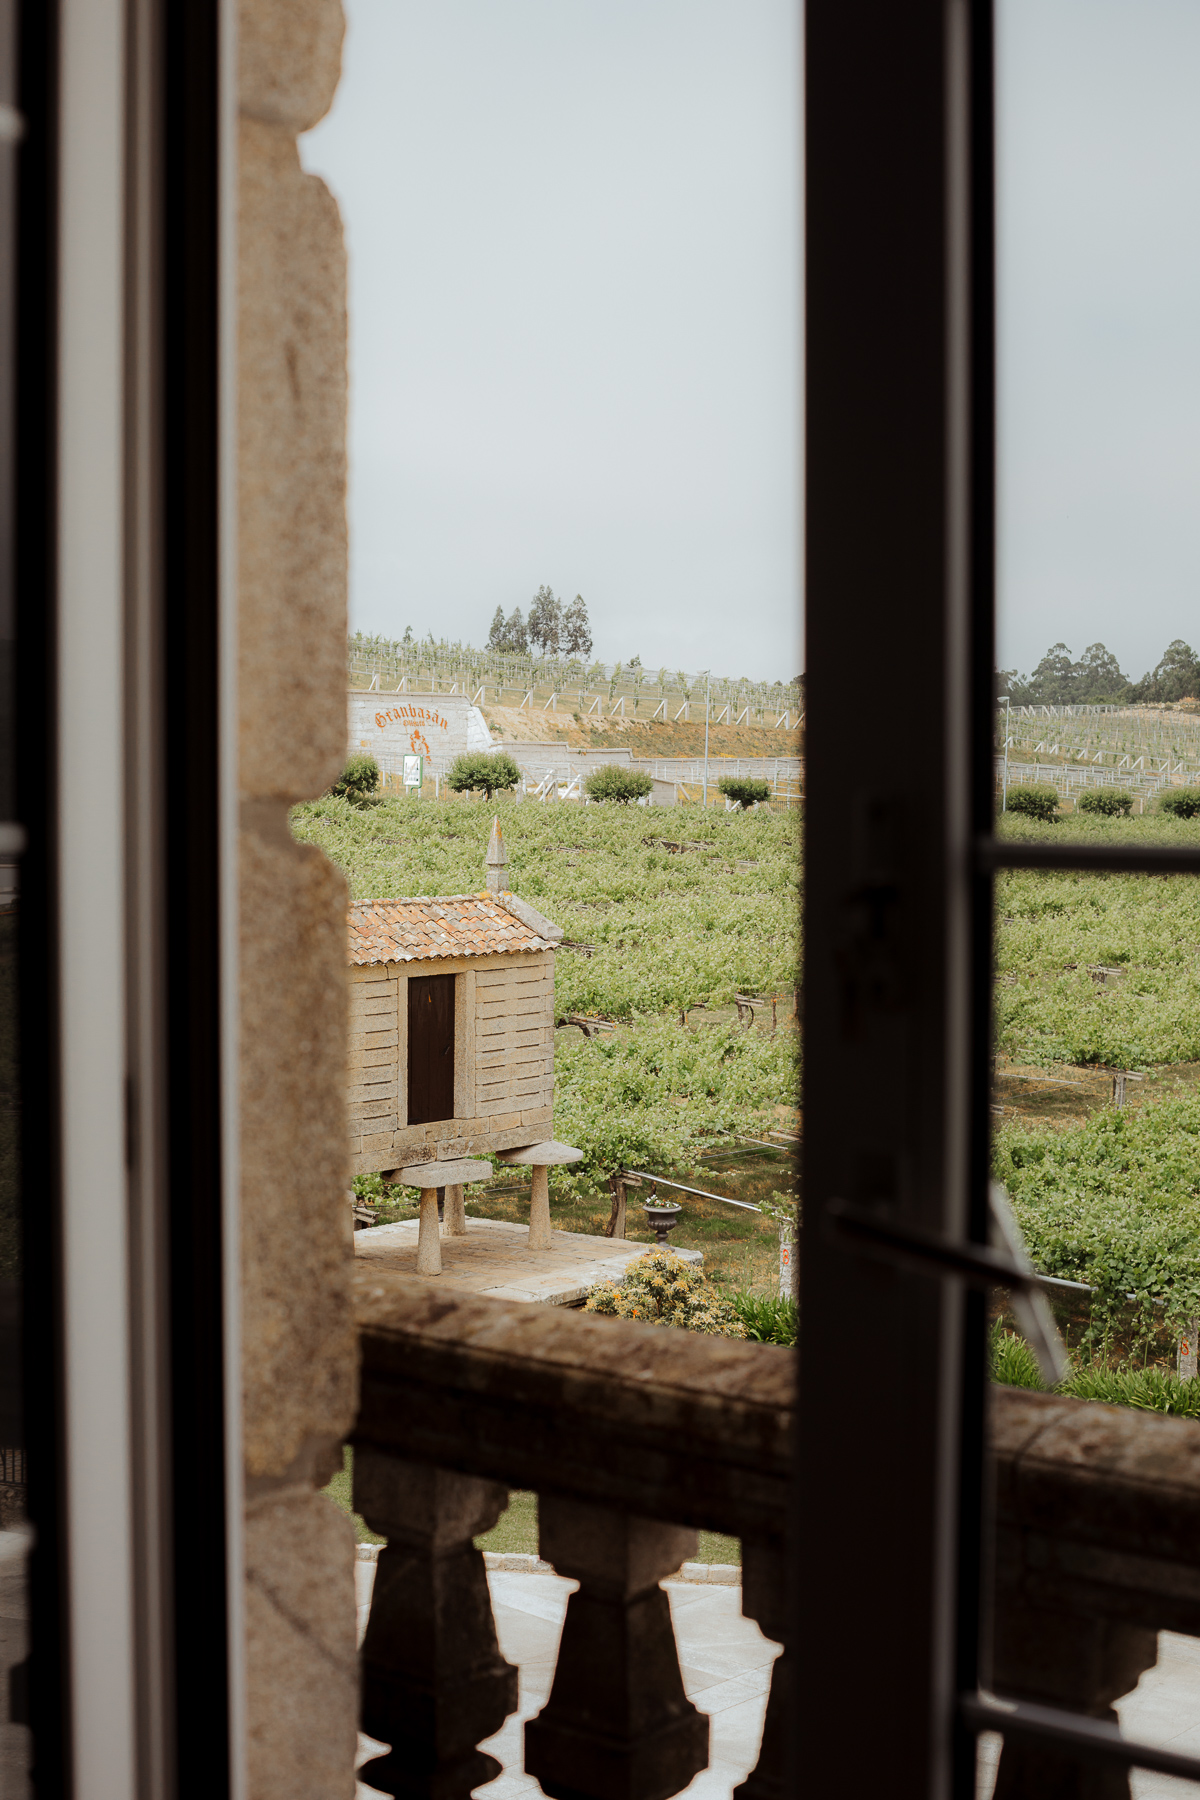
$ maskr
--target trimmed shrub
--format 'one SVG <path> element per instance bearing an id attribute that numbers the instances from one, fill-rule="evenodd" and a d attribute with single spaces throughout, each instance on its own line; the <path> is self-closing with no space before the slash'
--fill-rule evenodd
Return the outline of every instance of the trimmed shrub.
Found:
<path id="1" fill-rule="evenodd" d="M 734 801 L 744 810 L 756 803 L 768 801 L 770 794 L 770 787 L 766 780 L 747 777 L 722 777 L 718 784 L 718 791 L 728 799 Z"/>
<path id="2" fill-rule="evenodd" d="M 646 772 L 617 765 L 603 765 L 590 773 L 584 783 L 585 794 L 593 801 L 626 804 L 649 795 L 652 791 L 652 779 Z"/>
<path id="3" fill-rule="evenodd" d="M 521 771 L 514 759 L 506 751 L 491 752 L 469 752 L 457 757 L 447 774 L 447 785 L 455 792 L 481 791 L 490 802 L 496 792 L 511 790 L 521 781 Z"/>
<path id="4" fill-rule="evenodd" d="M 1006 811 L 1025 817 L 1051 823 L 1056 819 L 1058 811 L 1058 793 L 1052 786 L 1028 784 L 1008 788 Z"/>
<path id="5" fill-rule="evenodd" d="M 1183 787 L 1169 790 L 1161 795 L 1158 802 L 1158 810 L 1171 816 L 1190 820 L 1200 814 L 1200 787 Z"/>
<path id="6" fill-rule="evenodd" d="M 623 1281 L 600 1283 L 589 1290 L 584 1311 L 607 1316 L 638 1320 L 656 1325 L 681 1327 L 706 1334 L 742 1338 L 747 1334 L 730 1301 L 722 1297 L 710 1279 L 670 1250 L 655 1250 L 629 1264 Z"/>
<path id="7" fill-rule="evenodd" d="M 1077 805 L 1079 811 L 1109 817 L 1128 816 L 1132 813 L 1133 797 L 1126 791 L 1109 788 L 1086 789 L 1078 798 Z"/>
<path id="8" fill-rule="evenodd" d="M 379 766 L 373 757 L 361 754 L 350 757 L 331 791 L 334 795 L 344 797 L 352 803 L 361 805 L 378 791 L 380 775 Z"/>

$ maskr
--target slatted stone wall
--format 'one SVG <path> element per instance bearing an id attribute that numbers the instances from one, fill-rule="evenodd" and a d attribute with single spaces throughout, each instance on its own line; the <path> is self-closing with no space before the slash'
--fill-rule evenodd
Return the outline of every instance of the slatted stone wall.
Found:
<path id="1" fill-rule="evenodd" d="M 554 952 L 543 951 L 484 957 L 350 967 L 350 1018 L 347 1095 L 351 1163 L 355 1174 L 387 1170 L 438 1157 L 479 1156 L 532 1143 L 552 1136 L 554 1005 Z M 455 977 L 455 1119 L 414 1126 L 407 1124 L 407 983 L 410 976 L 449 973 Z"/>

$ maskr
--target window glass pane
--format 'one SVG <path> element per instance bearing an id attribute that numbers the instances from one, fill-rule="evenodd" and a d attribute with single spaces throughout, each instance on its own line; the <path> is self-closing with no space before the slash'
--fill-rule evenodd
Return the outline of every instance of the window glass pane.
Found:
<path id="1" fill-rule="evenodd" d="M 350 373 L 348 763 L 341 792 L 293 810 L 293 830 L 344 868 L 351 894 L 406 951 L 403 965 L 368 955 L 352 971 L 350 1112 L 358 1251 L 425 1274 L 436 1256 L 440 1284 L 578 1304 L 603 1258 L 619 1273 L 663 1238 L 696 1273 L 706 1327 L 792 1341 L 798 1131 L 798 903 L 803 694 L 798 584 L 799 16 L 790 0 L 350 0 L 343 77 L 330 115 L 301 143 L 305 168 L 327 181 L 342 211 L 349 254 Z M 505 894 L 551 926 L 510 972 L 482 941 L 481 904 Z M 492 1179 L 442 1191 L 442 1230 L 401 1174 L 439 1157 L 496 1159 Z M 537 1549 L 537 1507 L 522 1494 L 488 1548 Z M 403 900 L 470 896 L 419 944 Z M 724 1527 L 700 1540 L 705 1561 L 739 1560 L 741 1542 Z"/>
<path id="2" fill-rule="evenodd" d="M 997 10 L 998 350 L 998 597 L 996 791 L 999 836 L 1048 846 L 1200 847 L 1200 435 L 1200 247 L 1186 223 L 1200 202 L 1200 10 L 1185 0 L 1000 0 Z M 1047 1294 L 1070 1365 L 1065 1381 L 1053 1383 L 1031 1355 L 1026 1327 L 1001 1295 L 991 1308 L 999 1454 L 1027 1390 L 1052 1387 L 1083 1400 L 1116 1402 L 1134 1463 L 1156 1457 L 1155 1412 L 1200 1417 L 1196 1327 L 1200 1312 L 1200 885 L 1192 876 L 1016 870 L 997 877 L 993 1173 L 1006 1191 L 1035 1267 L 1058 1283 Z M 1001 1475 L 993 1681 L 999 1692 L 1119 1719 L 1127 1734 L 1193 1751 L 1200 1648 L 1177 1613 L 1143 1590 L 1122 1610 L 1105 1602 L 1093 1578 L 1134 1548 L 1113 1505 L 1091 1543 L 1093 1587 L 1066 1573 L 1052 1593 L 1025 1558 L 1070 1568 L 1086 1529 L 1069 1495 L 1071 1455 L 1086 1467 L 1100 1440 L 1069 1445 L 1069 1418 L 1044 1478 L 1066 1510 L 1039 1536 Z M 997 1792 L 1051 1791 L 1064 1775 L 1043 1751 L 1006 1750 Z M 1176 1783 L 1134 1774 L 1133 1794 L 1175 1791 Z"/>

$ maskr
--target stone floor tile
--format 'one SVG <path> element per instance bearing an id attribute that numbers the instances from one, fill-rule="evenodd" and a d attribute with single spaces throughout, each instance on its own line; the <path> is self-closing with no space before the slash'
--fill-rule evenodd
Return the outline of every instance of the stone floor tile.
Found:
<path id="1" fill-rule="evenodd" d="M 752 1670 L 734 1677 L 714 1680 L 702 1675 L 698 1682 L 686 1664 L 682 1670 L 685 1690 L 701 1710 L 712 1715 L 749 1700 L 761 1703 L 770 1691 L 771 1668 Z"/>

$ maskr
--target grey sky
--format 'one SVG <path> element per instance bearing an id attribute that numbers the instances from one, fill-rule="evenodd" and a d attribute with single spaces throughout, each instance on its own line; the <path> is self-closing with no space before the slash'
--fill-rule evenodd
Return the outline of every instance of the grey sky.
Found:
<path id="1" fill-rule="evenodd" d="M 1058 638 L 1078 653 L 1089 642 L 1104 641 L 1135 678 L 1152 666 L 1169 640 L 1181 636 L 1200 650 L 1200 4 L 1195 0 L 1001 0 L 1000 8 L 1000 665 L 1028 670 Z"/>
<path id="2" fill-rule="evenodd" d="M 305 166 L 325 176 L 342 205 L 350 253 L 352 622 L 366 630 L 484 639 L 496 605 L 525 608 L 539 583 L 588 601 L 598 656 L 786 680 L 800 667 L 797 579 L 798 34 L 794 0 L 349 0 L 344 76 L 332 114 L 302 144 Z"/>

